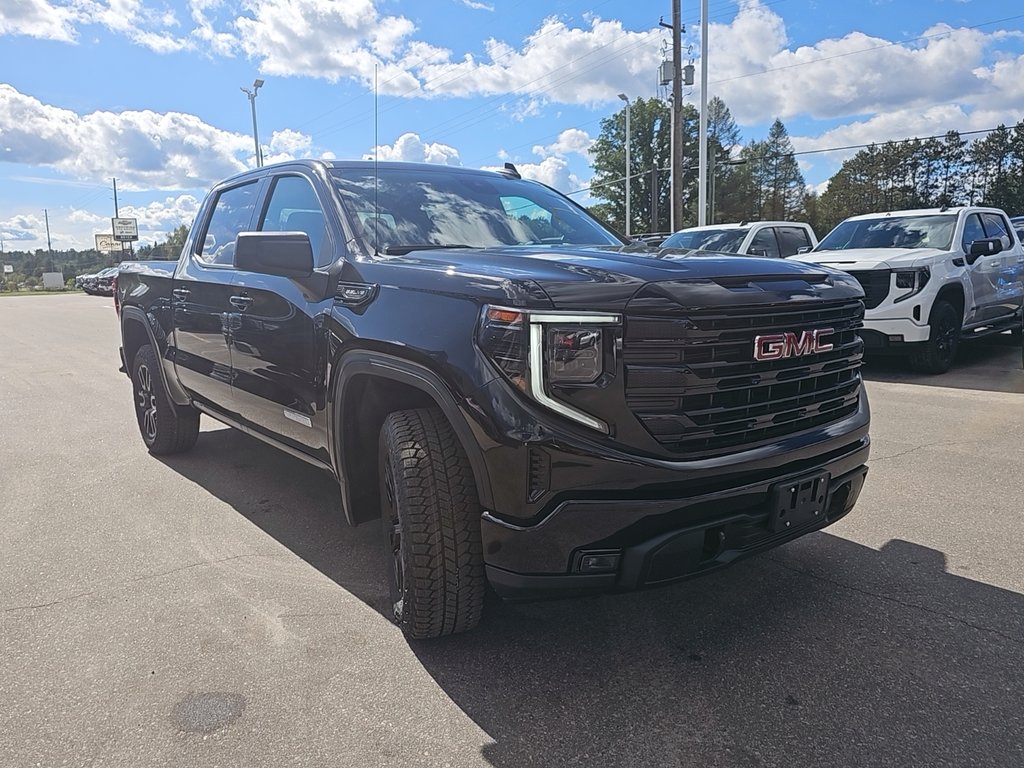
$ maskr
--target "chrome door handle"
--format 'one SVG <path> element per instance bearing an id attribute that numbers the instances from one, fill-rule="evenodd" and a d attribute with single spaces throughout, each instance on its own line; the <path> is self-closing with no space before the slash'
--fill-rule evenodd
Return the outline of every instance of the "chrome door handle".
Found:
<path id="1" fill-rule="evenodd" d="M 187 300 L 190 295 L 190 290 L 183 288 L 176 288 L 172 290 L 172 294 L 175 299 L 183 302 Z"/>
<path id="2" fill-rule="evenodd" d="M 237 295 L 229 297 L 229 301 L 234 307 L 240 311 L 244 311 L 251 305 L 253 300 L 251 297 L 243 295 Z"/>

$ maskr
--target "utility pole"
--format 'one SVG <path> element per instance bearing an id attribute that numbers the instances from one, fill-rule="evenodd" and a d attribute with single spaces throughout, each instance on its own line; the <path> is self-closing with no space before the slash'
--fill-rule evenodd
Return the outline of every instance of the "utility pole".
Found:
<path id="1" fill-rule="evenodd" d="M 48 213 L 47 209 L 44 209 L 44 217 L 46 229 L 49 258 L 49 268 L 52 273 L 53 270 L 53 257 L 50 232 L 48 221 Z"/>
<path id="2" fill-rule="evenodd" d="M 658 170 L 657 163 L 655 160 L 652 164 L 650 178 L 651 199 L 650 203 L 651 207 L 651 215 L 650 232 L 657 233 L 659 230 L 658 193 Z"/>
<path id="3" fill-rule="evenodd" d="M 627 239 L 631 237 L 631 157 L 630 153 L 631 135 L 631 103 L 628 97 L 621 93 L 617 96 L 626 103 L 625 130 L 625 164 L 626 168 L 625 185 L 625 232 Z"/>
<path id="4" fill-rule="evenodd" d="M 682 202 L 683 180 L 682 111 L 682 62 L 681 39 L 682 30 L 680 0 L 672 0 L 672 55 L 673 77 L 671 113 L 671 228 L 673 232 L 680 228 L 683 220 L 683 209 Z"/>
<path id="5" fill-rule="evenodd" d="M 117 194 L 116 182 L 116 178 L 112 178 L 113 186 L 113 197 L 115 209 L 115 218 L 119 217 L 119 210 Z"/>
<path id="6" fill-rule="evenodd" d="M 708 0 L 701 0 L 701 103 L 699 119 L 699 156 L 698 163 L 699 167 L 698 196 L 698 226 L 704 226 L 707 221 L 707 110 L 708 64 Z"/>

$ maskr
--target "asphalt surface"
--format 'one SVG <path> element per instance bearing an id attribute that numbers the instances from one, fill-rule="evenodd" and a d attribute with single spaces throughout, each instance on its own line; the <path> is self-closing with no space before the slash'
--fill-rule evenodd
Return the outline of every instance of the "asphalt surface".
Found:
<path id="1" fill-rule="evenodd" d="M 384 617 L 383 557 L 376 526 L 343 527 L 333 482 L 309 466 L 208 421 L 194 452 L 163 461 L 147 455 L 134 423 L 129 380 L 117 371 L 118 328 L 109 299 L 70 295 L 0 299 L 0 766 L 738 766 L 1020 766 L 1024 759 L 1024 369 L 1008 337 L 969 351 L 956 371 L 941 377 L 913 377 L 896 364 L 868 366 L 874 442 L 869 480 L 857 509 L 837 525 L 707 578 L 651 592 L 524 605 L 490 604 L 483 625 L 471 634 L 411 644 Z"/>

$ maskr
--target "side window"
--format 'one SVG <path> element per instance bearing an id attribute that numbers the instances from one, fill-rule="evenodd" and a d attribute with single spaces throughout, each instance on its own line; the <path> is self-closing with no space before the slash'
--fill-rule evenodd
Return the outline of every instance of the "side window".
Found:
<path id="1" fill-rule="evenodd" d="M 800 248 L 809 248 L 811 244 L 809 236 L 806 230 L 800 227 L 780 227 L 776 229 L 779 242 L 780 251 L 783 258 L 787 258 L 797 254 Z"/>
<path id="2" fill-rule="evenodd" d="M 232 265 L 235 247 L 235 240 L 239 232 L 246 231 L 250 224 L 255 203 L 255 197 L 258 186 L 256 181 L 226 190 L 219 194 L 206 228 L 201 250 L 197 255 L 200 260 L 209 264 Z"/>
<path id="3" fill-rule="evenodd" d="M 280 176 L 274 180 L 267 208 L 259 228 L 263 231 L 299 231 L 307 234 L 317 263 L 321 264 L 321 249 L 326 235 L 326 224 L 324 214 L 313 188 L 307 179 L 301 176 Z"/>
<path id="4" fill-rule="evenodd" d="M 769 258 L 780 258 L 780 251 L 776 240 L 774 228 L 767 227 L 758 231 L 755 235 L 747 251 L 755 249 L 762 249 Z"/>
<path id="5" fill-rule="evenodd" d="M 970 214 L 965 222 L 962 243 L 962 249 L 967 254 L 973 241 L 986 238 L 985 232 L 978 214 Z"/>
<path id="6" fill-rule="evenodd" d="M 1002 217 L 994 213 L 981 213 L 982 221 L 987 237 L 991 238 L 1000 237 L 1004 249 L 1010 249 L 1013 245 L 1013 239 L 1010 234 L 1008 225 Z"/>

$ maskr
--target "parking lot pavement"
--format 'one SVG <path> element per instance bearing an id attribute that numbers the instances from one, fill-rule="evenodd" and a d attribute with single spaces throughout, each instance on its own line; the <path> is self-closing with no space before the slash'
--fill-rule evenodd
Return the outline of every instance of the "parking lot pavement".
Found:
<path id="1" fill-rule="evenodd" d="M 384 617 L 383 566 L 375 525 L 349 530 L 339 522 L 336 490 L 327 476 L 252 439 L 209 422 L 194 452 L 162 461 L 146 454 L 132 417 L 130 383 L 117 369 L 117 330 L 110 300 L 77 295 L 0 300 L 0 751 L 3 766 L 564 766 L 1008 766 L 1024 764 L 1024 534 L 1022 530 L 1024 383 L 1017 350 L 1001 341 L 949 375 L 921 380 L 892 365 L 868 367 L 874 439 L 870 476 L 857 510 L 835 526 L 715 575 L 657 591 L 535 604 L 491 604 L 479 630 L 439 641 L 409 644 Z"/>

